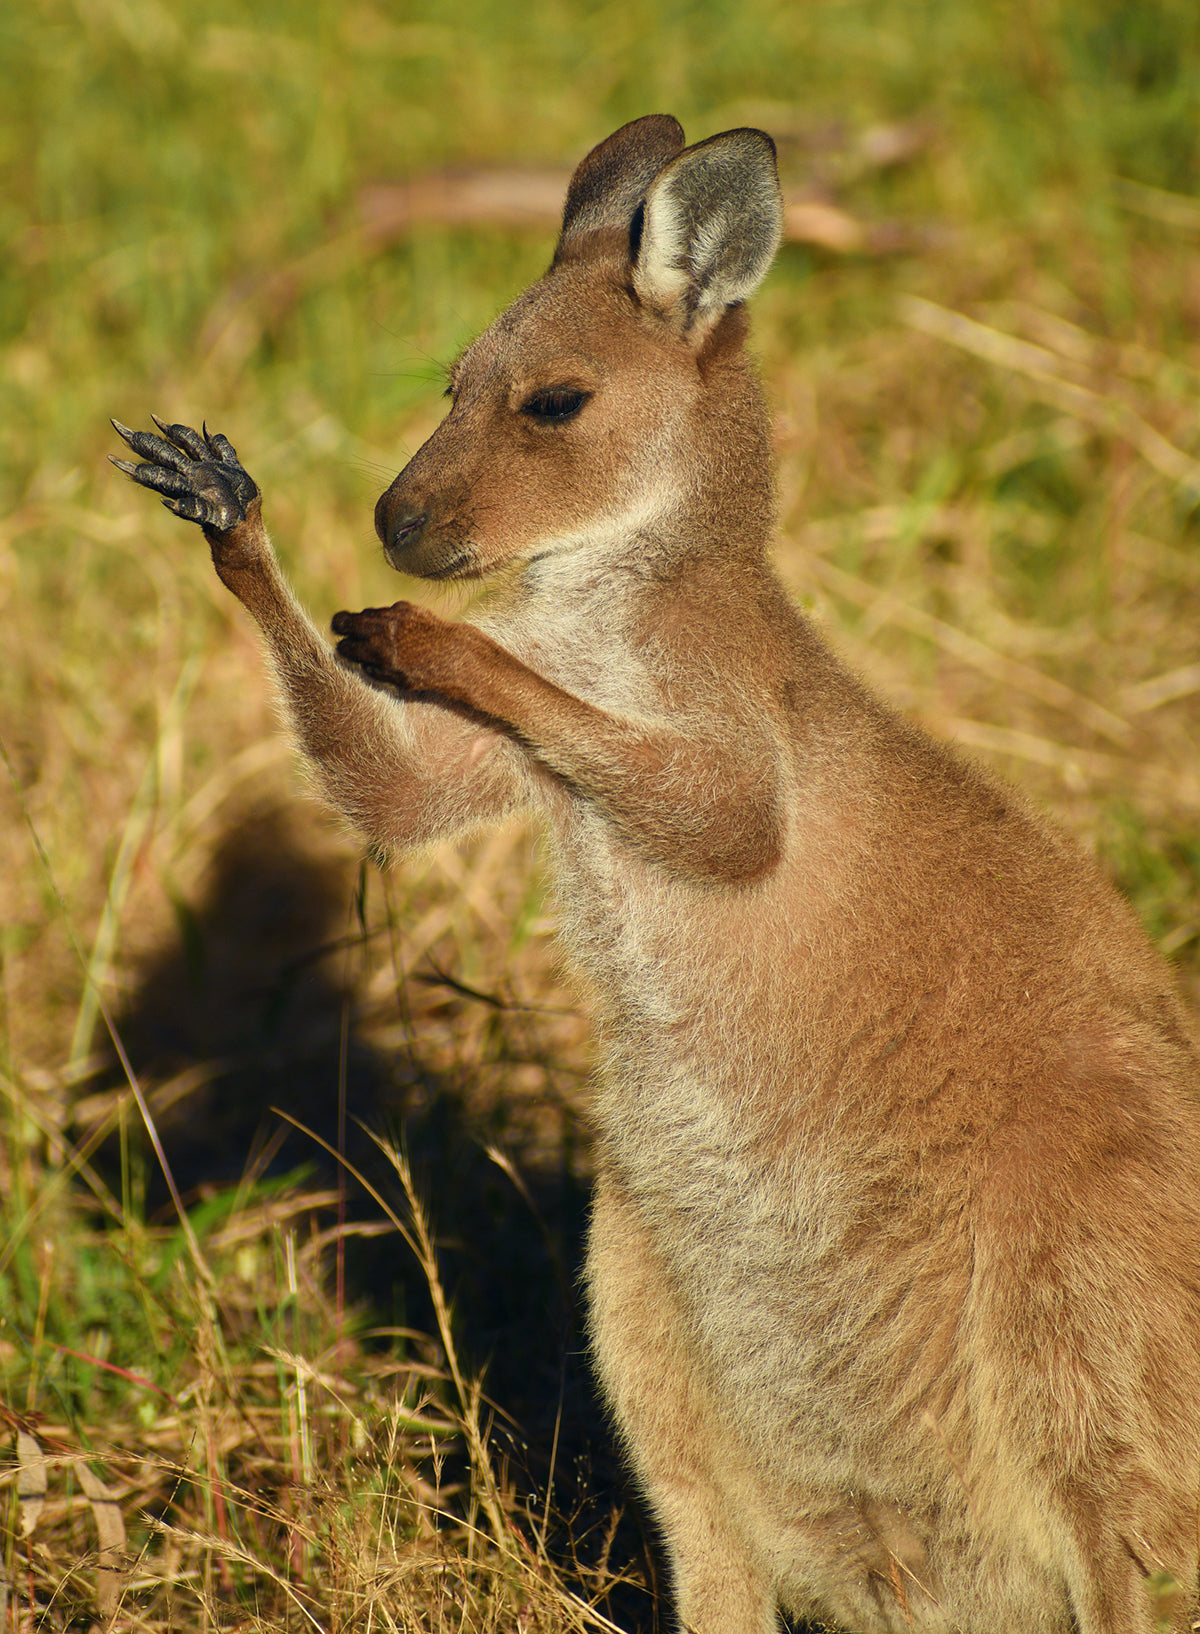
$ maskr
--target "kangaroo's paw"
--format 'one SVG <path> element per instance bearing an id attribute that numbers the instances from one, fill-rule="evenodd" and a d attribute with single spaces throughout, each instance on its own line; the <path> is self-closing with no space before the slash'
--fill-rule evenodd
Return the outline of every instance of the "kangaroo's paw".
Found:
<path id="1" fill-rule="evenodd" d="M 408 691 L 435 691 L 456 697 L 454 656 L 460 645 L 461 626 L 448 622 L 426 608 L 402 601 L 387 608 L 369 608 L 357 613 L 337 612 L 332 622 L 333 632 L 340 637 L 337 648 L 338 656 L 372 679 Z"/>
<path id="2" fill-rule="evenodd" d="M 132 430 L 114 419 L 112 426 L 144 463 L 137 464 L 110 456 L 111 462 L 137 482 L 161 494 L 165 506 L 179 516 L 202 526 L 207 534 L 225 535 L 243 524 L 260 497 L 258 487 L 243 468 L 231 443 L 220 433 L 199 432 L 183 424 L 167 424 L 152 416 L 162 435 Z"/>

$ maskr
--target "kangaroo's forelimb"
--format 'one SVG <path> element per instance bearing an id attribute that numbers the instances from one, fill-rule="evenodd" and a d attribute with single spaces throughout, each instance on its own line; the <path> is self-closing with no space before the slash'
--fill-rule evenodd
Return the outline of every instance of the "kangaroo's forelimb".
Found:
<path id="1" fill-rule="evenodd" d="M 411 694 L 432 695 L 502 728 L 581 799 L 596 803 L 637 849 L 671 871 L 731 882 L 755 878 L 776 862 L 782 838 L 770 755 L 751 741 L 734 757 L 727 741 L 714 741 L 706 725 L 687 716 L 676 726 L 619 718 L 544 678 L 474 625 L 443 620 L 430 610 L 402 601 L 390 607 L 338 613 L 332 622 L 340 657 L 374 680 Z"/>
<path id="2" fill-rule="evenodd" d="M 464 720 L 429 702 L 400 701 L 372 688 L 340 662 L 296 599 L 279 566 L 264 523 L 260 491 L 224 435 L 155 420 L 162 436 L 112 423 L 143 463 L 112 459 L 130 478 L 162 495 L 168 509 L 203 528 L 218 576 L 252 615 L 263 637 L 290 723 L 326 795 L 379 850 L 410 849 L 504 817 L 524 806 L 527 796 L 518 755 L 496 727 Z"/>

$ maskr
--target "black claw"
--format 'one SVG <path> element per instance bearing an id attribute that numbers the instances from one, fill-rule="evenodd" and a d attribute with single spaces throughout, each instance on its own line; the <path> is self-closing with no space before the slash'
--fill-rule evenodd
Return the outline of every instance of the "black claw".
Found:
<path id="1" fill-rule="evenodd" d="M 234 447 L 222 433 L 215 432 L 207 437 L 209 447 L 216 453 L 223 463 L 235 466 L 241 469 L 241 465 Z"/>
<path id="2" fill-rule="evenodd" d="M 259 490 L 238 459 L 232 444 L 220 433 L 209 434 L 205 423 L 203 434 L 186 425 L 166 422 L 157 415 L 150 415 L 161 436 L 131 428 L 114 419 L 113 427 L 143 463 L 139 464 L 109 456 L 114 465 L 133 480 L 160 493 L 165 507 L 177 515 L 217 533 L 227 533 L 245 520 L 250 506 L 258 498 Z"/>
<path id="3" fill-rule="evenodd" d="M 203 461 L 209 459 L 211 452 L 203 438 L 194 430 L 185 424 L 164 422 L 156 414 L 151 417 L 167 439 L 193 460 Z"/>

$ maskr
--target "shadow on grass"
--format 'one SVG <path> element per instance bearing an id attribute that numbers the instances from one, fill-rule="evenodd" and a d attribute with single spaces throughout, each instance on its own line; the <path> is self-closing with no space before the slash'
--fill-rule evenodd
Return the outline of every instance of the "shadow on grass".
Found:
<path id="1" fill-rule="evenodd" d="M 357 961 L 346 953 L 362 932 L 346 911 L 356 889 L 353 862 L 314 843 L 303 812 L 268 804 L 245 815 L 219 840 L 201 899 L 177 906 L 177 936 L 142 972 L 118 1022 L 133 1068 L 154 1093 L 158 1126 L 175 1181 L 187 1203 L 255 1175 L 309 1168 L 318 1185 L 336 1185 L 336 1162 L 271 1111 L 281 1107 L 336 1149 L 338 1142 L 338 1084 L 345 1080 L 345 1156 L 403 1213 L 398 1178 L 362 1126 L 402 1139 L 435 1231 L 462 1356 L 471 1368 L 485 1368 L 486 1397 L 498 1408 L 494 1440 L 505 1456 L 515 1485 L 537 1515 L 553 1470 L 552 1544 L 569 1574 L 573 1557 L 592 1565 L 601 1554 L 642 1582 L 660 1577 L 589 1376 L 579 1283 L 589 1190 L 565 1151 L 512 1152 L 526 1193 L 486 1153 L 506 1129 L 502 1107 L 489 1107 L 457 1073 L 436 1073 L 422 1064 L 419 1022 L 409 1047 L 383 1052 L 355 1026 Z M 422 1273 L 404 1244 L 390 1235 L 347 1242 L 347 1301 L 366 1313 L 366 1327 L 437 1330 Z M 660 1623 L 643 1587 L 616 1590 L 607 1611 L 621 1627 L 650 1634 Z M 168 1190 L 150 1152 L 139 1155 L 147 1216 L 169 1213 Z M 351 1179 L 346 1204 L 349 1219 L 378 1220 L 378 1208 Z"/>

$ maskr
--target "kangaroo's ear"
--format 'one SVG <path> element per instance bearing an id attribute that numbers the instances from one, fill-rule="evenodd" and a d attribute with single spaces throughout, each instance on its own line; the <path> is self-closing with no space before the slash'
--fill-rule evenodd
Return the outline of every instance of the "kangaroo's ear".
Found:
<path id="1" fill-rule="evenodd" d="M 640 238 L 635 246 L 634 286 L 641 302 L 669 319 L 676 328 L 698 344 L 729 306 L 748 297 L 763 279 L 775 255 L 782 234 L 783 212 L 773 140 L 760 130 L 740 129 L 726 132 L 683 150 L 660 171 L 647 188 Z"/>
<path id="2" fill-rule="evenodd" d="M 669 115 L 649 115 L 624 125 L 591 151 L 580 163 L 571 179 L 565 204 L 561 234 L 554 262 L 563 259 L 565 249 L 584 234 L 603 228 L 617 228 L 627 233 L 651 183 L 662 167 L 684 147 L 684 133 L 678 121 Z"/>

